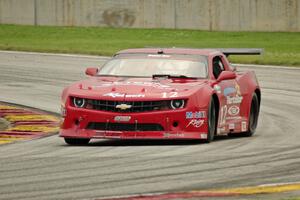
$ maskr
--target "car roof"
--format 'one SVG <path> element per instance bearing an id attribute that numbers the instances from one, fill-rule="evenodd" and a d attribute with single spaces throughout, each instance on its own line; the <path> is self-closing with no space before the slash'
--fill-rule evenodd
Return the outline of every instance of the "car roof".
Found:
<path id="1" fill-rule="evenodd" d="M 136 48 L 134 49 L 128 49 L 122 50 L 116 53 L 116 55 L 123 54 L 133 54 L 137 53 L 137 54 L 141 53 L 150 54 L 179 54 L 196 55 L 200 55 L 207 56 L 218 53 L 222 53 L 221 52 L 215 49 L 206 49 L 180 48 Z"/>

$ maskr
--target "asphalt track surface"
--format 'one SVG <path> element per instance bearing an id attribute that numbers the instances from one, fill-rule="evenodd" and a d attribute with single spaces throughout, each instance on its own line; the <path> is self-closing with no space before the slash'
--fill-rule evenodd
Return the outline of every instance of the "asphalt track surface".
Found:
<path id="1" fill-rule="evenodd" d="M 237 68 L 241 70 L 255 70 L 262 87 L 262 103 L 258 129 L 255 135 L 250 138 L 233 138 L 223 137 L 210 144 L 196 142 L 174 141 L 119 141 L 103 140 L 93 141 L 90 145 L 82 147 L 66 146 L 62 139 L 56 136 L 8 145 L 0 146 L 0 199 L 91 199 L 115 196 L 145 193 L 183 191 L 250 186 L 275 183 L 300 182 L 300 70 L 291 68 L 255 67 L 243 67 Z M 53 112 L 59 112 L 60 100 L 60 94 L 63 88 L 72 82 L 85 78 L 84 71 L 87 66 L 99 66 L 107 58 L 97 57 L 58 56 L 53 55 L 0 52 L 0 100 L 34 107 Z"/>

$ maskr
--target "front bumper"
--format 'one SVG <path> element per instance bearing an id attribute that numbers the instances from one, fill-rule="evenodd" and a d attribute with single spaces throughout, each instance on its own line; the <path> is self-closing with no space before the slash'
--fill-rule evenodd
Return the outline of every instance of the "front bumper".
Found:
<path id="1" fill-rule="evenodd" d="M 129 131 L 104 131 L 80 129 L 76 130 L 68 129 L 69 130 L 62 129 L 60 132 L 60 137 L 71 138 L 86 138 L 93 139 L 91 138 L 100 139 L 207 139 L 207 133 L 201 132 L 202 133 L 196 132 L 178 132 L 170 131 L 172 132 L 162 131 L 153 131 L 141 132 L 137 131 L 133 132 Z"/>
<path id="2" fill-rule="evenodd" d="M 175 110 L 160 111 L 136 113 L 121 113 L 92 110 L 76 108 L 69 106 L 67 108 L 67 114 L 62 123 L 59 136 L 67 138 L 86 138 L 93 139 L 91 138 L 126 139 L 207 139 L 207 118 L 194 118 L 188 117 L 187 112 L 191 113 L 199 112 L 199 109 L 194 109 L 192 110 L 187 108 Z M 116 123 L 132 125 L 137 124 L 156 124 L 163 128 L 160 130 L 149 130 L 145 131 L 135 130 L 111 130 L 104 128 L 100 130 L 98 129 L 92 129 L 88 127 L 90 123 Z M 116 122 L 116 116 L 119 118 L 129 118 L 129 121 Z"/>

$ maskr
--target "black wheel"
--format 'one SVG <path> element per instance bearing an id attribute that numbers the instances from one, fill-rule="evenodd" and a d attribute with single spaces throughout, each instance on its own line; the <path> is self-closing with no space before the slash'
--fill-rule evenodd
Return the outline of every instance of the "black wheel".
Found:
<path id="1" fill-rule="evenodd" d="M 76 145 L 78 146 L 83 145 L 87 145 L 89 143 L 90 139 L 78 138 L 64 138 L 65 142 L 70 145 Z"/>
<path id="2" fill-rule="evenodd" d="M 259 112 L 259 107 L 260 107 L 258 98 L 256 94 L 257 93 L 254 93 L 252 98 L 250 112 L 248 126 L 248 130 L 249 131 L 245 132 L 245 136 L 247 136 L 249 137 L 253 135 L 254 134 L 257 127 Z"/>
<path id="3" fill-rule="evenodd" d="M 208 133 L 206 142 L 208 143 L 214 140 L 216 129 L 216 110 L 214 101 L 212 97 L 211 96 L 210 104 L 209 102 L 208 117 Z"/>

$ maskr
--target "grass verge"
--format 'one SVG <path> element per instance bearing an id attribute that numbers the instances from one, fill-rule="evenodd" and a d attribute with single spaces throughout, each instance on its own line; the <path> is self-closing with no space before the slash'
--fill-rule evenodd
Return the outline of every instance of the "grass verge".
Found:
<path id="1" fill-rule="evenodd" d="M 213 48 L 235 48 L 264 48 L 265 52 L 263 56 L 233 56 L 229 59 L 233 62 L 278 65 L 300 66 L 300 33 L 280 32 L 213 32 L 193 30 L 146 29 L 140 29 L 85 27 L 60 27 L 38 26 L 4 25 L 0 25 L 0 49 L 5 50 L 30 51 L 41 52 L 66 53 L 71 53 L 101 55 L 110 56 L 119 50 L 123 49 L 149 46 L 162 47 L 174 47 Z"/>

